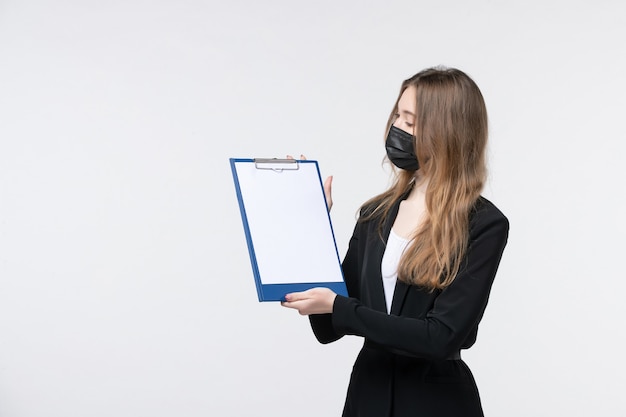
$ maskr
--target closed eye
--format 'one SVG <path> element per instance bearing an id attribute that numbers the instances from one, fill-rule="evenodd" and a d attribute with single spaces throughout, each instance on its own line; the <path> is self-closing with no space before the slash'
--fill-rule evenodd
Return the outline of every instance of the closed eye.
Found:
<path id="1" fill-rule="evenodd" d="M 411 130 L 413 129 L 415 125 L 413 122 L 415 120 L 415 116 L 413 113 L 406 110 L 398 110 L 394 115 L 394 122 L 398 121 L 398 120 L 403 124 L 409 129 Z"/>

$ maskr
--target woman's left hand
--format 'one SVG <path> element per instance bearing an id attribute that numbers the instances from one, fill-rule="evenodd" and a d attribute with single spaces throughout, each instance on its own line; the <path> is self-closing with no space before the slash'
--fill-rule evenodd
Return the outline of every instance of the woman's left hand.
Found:
<path id="1" fill-rule="evenodd" d="M 302 315 L 333 313 L 333 305 L 337 294 L 327 288 L 317 287 L 319 288 L 313 288 L 306 291 L 287 294 L 285 297 L 286 301 L 281 302 L 282 306 L 295 309 Z"/>

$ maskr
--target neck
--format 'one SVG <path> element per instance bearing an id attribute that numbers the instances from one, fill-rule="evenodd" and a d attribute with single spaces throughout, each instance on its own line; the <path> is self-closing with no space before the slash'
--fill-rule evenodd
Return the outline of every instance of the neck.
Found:
<path id="1" fill-rule="evenodd" d="M 415 174 L 415 179 L 414 185 L 406 199 L 409 200 L 414 200 L 418 199 L 423 200 L 425 197 L 429 182 L 429 179 L 425 177 L 421 174 L 419 170 Z"/>

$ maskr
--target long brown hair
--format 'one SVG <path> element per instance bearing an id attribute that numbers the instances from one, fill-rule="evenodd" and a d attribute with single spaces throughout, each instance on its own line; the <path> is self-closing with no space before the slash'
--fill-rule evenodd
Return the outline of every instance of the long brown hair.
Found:
<path id="1" fill-rule="evenodd" d="M 482 95 L 478 87 L 470 77 L 458 69 L 437 67 L 424 70 L 403 82 L 397 99 L 387 124 L 387 133 L 394 122 L 401 94 L 412 85 L 416 91 L 415 150 L 423 177 L 429 179 L 425 197 L 426 207 L 426 217 L 419 229 L 415 231 L 408 246 L 400 260 L 398 268 L 398 278 L 405 282 L 432 290 L 444 288 L 451 284 L 459 271 L 469 243 L 469 212 L 479 197 L 486 178 L 485 154 L 488 132 L 487 112 Z M 363 207 L 370 207 L 360 220 L 378 219 L 381 226 L 393 205 L 415 185 L 414 172 L 394 169 L 394 182 L 388 190 L 365 203 Z"/>

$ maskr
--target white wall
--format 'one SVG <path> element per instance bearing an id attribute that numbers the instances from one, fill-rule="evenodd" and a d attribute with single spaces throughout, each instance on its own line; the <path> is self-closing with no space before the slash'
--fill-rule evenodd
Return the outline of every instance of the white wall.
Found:
<path id="1" fill-rule="evenodd" d="M 491 115 L 490 180 L 485 192 L 511 219 L 510 239 L 476 345 L 463 356 L 475 373 L 488 416 L 624 416 L 623 340 L 625 200 L 624 148 L 626 12 L 619 0 L 526 2 L 460 1 L 266 1 L 0 1 L 0 6 L 0 417 L 79 416 L 240 416 L 245 415 L 304 416 L 339 415 L 359 339 L 350 337 L 326 347 L 315 343 L 306 319 L 271 302 L 258 304 L 227 158 L 303 154 L 319 161 L 324 175 L 335 175 L 333 220 L 341 254 L 345 251 L 358 205 L 387 186 L 387 172 L 381 167 L 383 127 L 402 80 L 423 68 L 439 64 L 458 67 L 472 76 L 482 89 Z"/>

